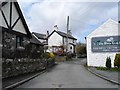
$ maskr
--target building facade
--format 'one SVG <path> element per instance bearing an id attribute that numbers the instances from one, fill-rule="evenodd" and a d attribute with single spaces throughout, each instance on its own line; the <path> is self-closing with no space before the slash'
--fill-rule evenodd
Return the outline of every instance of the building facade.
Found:
<path id="1" fill-rule="evenodd" d="M 45 34 L 38 33 L 34 32 L 32 32 L 32 35 L 39 40 L 42 44 L 47 45 L 48 44 L 47 40 L 48 34 L 47 32 L 47 35 Z"/>
<path id="2" fill-rule="evenodd" d="M 109 57 L 111 58 L 111 63 L 113 68 L 114 66 L 114 61 L 116 53 L 120 52 L 120 46 L 119 48 L 120 42 L 120 33 L 118 33 L 118 22 L 115 21 L 111 19 L 109 19 L 109 20 L 104 23 L 104 24 L 99 27 L 94 31 L 90 34 L 88 35 L 86 39 L 87 39 L 87 62 L 88 66 L 94 66 L 101 67 L 105 67 L 106 62 L 106 58 Z"/>
<path id="3" fill-rule="evenodd" d="M 19 75 L 21 74 L 33 72 L 37 70 L 43 70 L 41 69 L 45 68 L 45 64 L 42 60 L 42 56 L 41 58 L 43 51 L 43 44 L 38 41 L 30 32 L 26 22 L 24 18 L 18 3 L 17 1 L 15 2 L 7 1 L 9 2 L 0 2 L 0 20 L 1 18 L 0 27 L 0 34 L 2 40 L 0 40 L 0 48 L 2 52 L 2 59 L 1 57 L 2 63 L 2 78 L 6 78 Z"/>
<path id="4" fill-rule="evenodd" d="M 0 16 L 2 20 L 2 22 L 0 24 L 2 39 L 2 47 L 3 57 L 8 58 L 13 58 L 16 56 L 11 54 L 11 53 L 16 54 L 12 52 L 14 52 L 14 51 L 25 50 L 26 43 L 27 45 L 30 42 L 31 34 L 26 23 L 22 13 L 19 6 L 17 2 L 4 2 L 0 4 L 2 5 L 0 6 L 2 6 L 0 10 Z M 19 56 L 18 54 L 17 56 Z"/>
<path id="5" fill-rule="evenodd" d="M 60 31 L 58 31 L 58 27 L 54 27 L 54 31 L 48 36 L 48 48 L 50 51 L 57 52 L 62 52 L 60 53 L 66 52 L 75 53 L 75 51 L 76 43 L 77 39 L 73 37 L 70 31 L 69 32 L 68 34 Z"/>

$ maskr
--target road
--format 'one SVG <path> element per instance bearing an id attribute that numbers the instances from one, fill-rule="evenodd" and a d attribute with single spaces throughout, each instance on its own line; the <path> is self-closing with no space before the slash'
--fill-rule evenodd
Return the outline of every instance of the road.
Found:
<path id="1" fill-rule="evenodd" d="M 52 70 L 48 70 L 48 71 L 33 79 L 29 81 L 18 87 L 16 88 L 118 88 L 118 85 L 116 85 L 100 78 L 92 74 L 88 71 L 87 71 L 83 65 L 85 63 L 86 59 L 80 59 L 78 60 L 67 62 L 60 63 L 53 68 Z"/>

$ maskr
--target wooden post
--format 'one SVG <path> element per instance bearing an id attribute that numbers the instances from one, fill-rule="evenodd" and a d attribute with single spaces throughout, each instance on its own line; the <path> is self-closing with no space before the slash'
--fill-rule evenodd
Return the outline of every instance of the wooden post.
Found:
<path id="1" fill-rule="evenodd" d="M 68 52 L 68 36 L 69 24 L 69 15 L 67 18 L 67 35 L 66 46 L 66 52 Z"/>

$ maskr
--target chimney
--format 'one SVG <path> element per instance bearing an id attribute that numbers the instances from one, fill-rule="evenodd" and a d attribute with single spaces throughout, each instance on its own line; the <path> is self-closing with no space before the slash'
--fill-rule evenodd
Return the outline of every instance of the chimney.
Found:
<path id="1" fill-rule="evenodd" d="M 58 28 L 56 24 L 54 27 L 54 30 L 58 31 Z"/>
<path id="2" fill-rule="evenodd" d="M 68 35 L 72 35 L 72 34 L 71 30 L 68 30 Z"/>
<path id="3" fill-rule="evenodd" d="M 50 36 L 49 35 L 49 31 L 47 31 L 46 37 Z"/>

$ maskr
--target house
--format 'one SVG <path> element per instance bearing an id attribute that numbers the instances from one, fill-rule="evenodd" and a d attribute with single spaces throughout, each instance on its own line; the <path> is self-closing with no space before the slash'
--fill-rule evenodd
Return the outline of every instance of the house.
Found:
<path id="1" fill-rule="evenodd" d="M 32 32 L 32 35 L 38 39 L 42 44 L 47 45 L 48 44 L 47 40 L 47 36 L 49 34 L 47 30 L 47 35 L 46 34 L 36 33 L 37 32 Z"/>
<path id="2" fill-rule="evenodd" d="M 120 42 L 120 33 L 118 33 L 118 22 L 115 21 L 111 19 L 108 20 L 103 24 L 91 33 L 88 35 L 86 39 L 87 39 L 87 65 L 90 66 L 105 67 L 106 62 L 106 58 L 109 57 L 111 58 L 111 63 L 113 68 L 114 66 L 114 61 L 116 53 L 120 52 L 120 46 L 119 48 Z"/>
<path id="3" fill-rule="evenodd" d="M 52 33 L 50 35 L 49 33 L 48 40 L 48 49 L 53 52 L 55 53 L 58 52 L 58 53 L 61 52 L 59 53 L 68 52 L 75 53 L 75 48 L 77 39 L 74 37 L 72 35 L 71 31 L 69 30 L 68 34 L 60 31 L 58 31 L 58 29 L 57 25 L 53 27 L 55 28 L 54 29 Z"/>
<path id="4" fill-rule="evenodd" d="M 43 70 L 41 69 L 45 67 L 44 62 L 41 61 L 41 57 L 43 52 L 43 44 L 34 37 L 29 30 L 29 29 L 24 18 L 18 3 L 17 1 L 15 2 L 7 1 L 9 2 L 4 2 L 0 3 L 0 20 L 1 18 L 0 27 L 1 28 L 0 31 L 0 48 L 2 52 L 2 78 L 6 78 L 16 76 L 21 74 L 33 72 L 37 70 Z M 1 55 L 1 51 L 0 53 Z"/>
<path id="5" fill-rule="evenodd" d="M 47 33 L 48 34 L 44 34 L 33 32 L 32 33 L 32 34 L 37 40 L 43 44 L 43 47 L 45 53 L 48 48 L 48 39 L 47 38 L 49 34 L 48 30 Z"/>
<path id="6" fill-rule="evenodd" d="M 12 2 L 8 1 L 10 2 L 2 2 L 0 5 L 1 6 L 0 11 L 1 22 L 2 21 L 0 24 L 1 31 L 0 31 L 2 35 L 2 42 L 3 54 L 4 54 L 4 50 L 14 51 L 15 50 L 23 50 L 25 49 L 25 45 L 29 43 L 30 42 L 30 38 L 32 37 L 27 25 L 24 18 L 20 8 L 18 2 Z M 13 56 L 11 55 L 10 55 L 9 56 Z M 6 55 L 8 54 L 5 54 Z M 8 56 L 5 56 L 6 57 Z"/>

